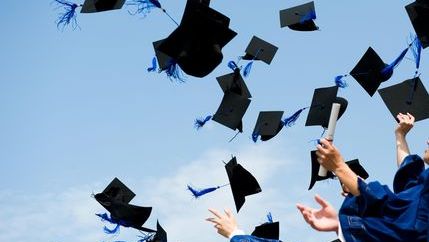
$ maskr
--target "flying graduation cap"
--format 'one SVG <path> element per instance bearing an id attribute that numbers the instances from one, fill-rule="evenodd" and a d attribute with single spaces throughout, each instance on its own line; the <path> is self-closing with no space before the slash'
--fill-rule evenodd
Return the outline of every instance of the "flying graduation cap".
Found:
<path id="1" fill-rule="evenodd" d="M 226 16 L 215 10 L 209 7 L 209 1 L 193 0 L 188 0 L 185 9 L 180 25 L 165 39 L 155 49 L 171 57 L 180 66 L 183 71 L 189 75 L 197 77 L 204 77 L 213 71 L 221 62 L 223 58 L 222 48 L 238 34 L 229 28 L 230 19 Z"/>
<path id="2" fill-rule="evenodd" d="M 254 236 L 265 239 L 275 240 L 279 240 L 279 222 L 273 222 L 272 216 L 270 212 L 267 216 L 268 220 L 269 221 L 265 223 L 255 227 L 254 231 L 250 235 Z"/>
<path id="3" fill-rule="evenodd" d="M 313 1 L 305 4 L 282 10 L 280 10 L 280 25 L 283 29 L 283 27 L 288 27 L 293 30 L 300 31 L 314 31 L 320 29 L 316 25 L 313 20 L 315 20 L 316 16 L 314 3 Z"/>
<path id="4" fill-rule="evenodd" d="M 398 84 L 378 90 L 379 93 L 383 101 L 395 119 L 398 113 L 411 113 L 415 117 L 415 121 L 423 120 L 429 118 L 429 96 L 427 90 L 422 82 L 419 77 L 415 77 Z"/>
<path id="5" fill-rule="evenodd" d="M 232 157 L 232 158 L 225 166 L 233 196 L 237 212 L 241 209 L 245 202 L 245 197 L 251 195 L 256 194 L 262 191 L 257 181 L 253 175 L 239 164 L 237 162 L 236 157 Z M 202 189 L 196 189 L 188 185 L 187 187 L 194 197 L 197 198 L 206 194 L 214 191 L 218 189 L 227 185 L 220 186 Z"/>
<path id="6" fill-rule="evenodd" d="M 252 133 L 252 140 L 256 143 L 259 136 L 261 140 L 262 141 L 266 141 L 272 138 L 280 132 L 284 125 L 284 122 L 282 121 L 283 111 L 263 111 L 259 113 L 254 129 Z"/>
<path id="7" fill-rule="evenodd" d="M 148 232 L 155 232 L 154 230 L 143 227 L 143 225 L 149 217 L 151 213 L 152 207 L 143 207 L 130 204 L 129 203 L 134 197 L 135 195 L 130 189 L 117 178 L 114 178 L 110 184 L 105 188 L 103 192 L 94 195 L 95 198 L 106 210 L 110 212 L 110 217 L 106 214 L 96 214 L 104 220 L 116 225 L 116 229 L 110 230 L 106 227 L 104 229 L 106 233 L 116 233 L 119 229 L 120 226 L 129 227 L 137 229 L 141 231 Z"/>
<path id="8" fill-rule="evenodd" d="M 240 69 L 236 68 L 234 72 L 224 75 L 220 76 L 216 78 L 218 82 L 219 85 L 224 93 L 228 92 L 232 92 L 243 97 L 244 98 L 250 98 L 252 97 L 250 92 L 242 76 L 241 77 Z"/>
<path id="9" fill-rule="evenodd" d="M 250 60 L 250 62 L 246 64 L 246 65 L 243 70 L 243 76 L 246 77 L 249 75 L 254 61 L 261 61 L 269 65 L 270 65 L 278 49 L 279 48 L 270 43 L 256 36 L 253 36 L 247 47 L 245 51 L 245 55 L 240 57 L 240 60 Z"/>
<path id="10" fill-rule="evenodd" d="M 319 176 L 318 174 L 320 166 L 319 162 L 317 160 L 316 150 L 312 150 L 314 151 L 311 151 L 311 179 L 310 184 L 308 190 L 311 190 L 317 181 L 327 180 L 328 179 L 332 179 L 336 177 L 332 172 L 328 171 L 326 177 Z M 369 176 L 365 169 L 361 166 L 358 159 L 353 159 L 355 160 L 347 161 L 346 163 L 355 174 L 364 179 L 367 179 Z"/>
<path id="11" fill-rule="evenodd" d="M 418 0 L 406 6 L 405 8 L 408 14 L 415 31 L 421 43 L 423 48 L 425 48 L 429 46 L 429 10 L 429 2 L 425 0 Z"/>
<path id="12" fill-rule="evenodd" d="M 83 4 L 78 4 L 70 1 L 64 0 L 54 0 L 58 5 L 63 7 L 64 12 L 59 15 L 57 22 L 57 26 L 58 28 L 62 27 L 63 28 L 71 23 L 74 28 L 78 27 L 76 17 L 76 12 L 77 8 L 81 8 L 80 13 L 94 13 L 113 10 L 121 9 L 123 6 L 126 0 L 85 0 Z"/>
<path id="13" fill-rule="evenodd" d="M 156 233 L 151 233 L 145 236 L 138 236 L 142 238 L 137 242 L 167 242 L 167 235 L 166 231 L 162 228 L 158 220 L 157 222 L 157 228 Z"/>

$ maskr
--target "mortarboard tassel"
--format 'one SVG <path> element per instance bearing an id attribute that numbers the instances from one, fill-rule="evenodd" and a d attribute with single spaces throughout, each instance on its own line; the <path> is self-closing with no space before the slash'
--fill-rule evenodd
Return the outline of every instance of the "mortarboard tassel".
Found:
<path id="1" fill-rule="evenodd" d="M 283 121 L 284 126 L 288 126 L 289 127 L 293 126 L 299 117 L 302 112 L 303 111 L 309 107 L 304 107 L 306 108 L 303 108 L 297 111 L 291 116 L 287 118 Z"/>
<path id="2" fill-rule="evenodd" d="M 228 62 L 228 67 L 234 71 L 237 69 L 240 69 L 236 63 L 237 62 L 231 61 Z"/>
<path id="3" fill-rule="evenodd" d="M 161 71 L 165 71 L 170 80 L 175 80 L 183 83 L 185 80 L 182 72 L 181 71 L 177 62 L 172 59 L 173 60 L 170 60 L 166 69 Z"/>
<path id="4" fill-rule="evenodd" d="M 411 46 L 411 43 L 407 48 L 403 50 L 399 56 L 390 64 L 384 68 L 381 72 L 382 75 L 385 76 L 391 76 L 393 73 L 393 69 L 396 68 L 403 59 L 405 56 L 408 50 Z"/>
<path id="5" fill-rule="evenodd" d="M 243 75 L 244 77 L 248 77 L 249 75 L 254 61 L 253 60 L 249 62 L 245 67 L 243 71 Z"/>
<path id="6" fill-rule="evenodd" d="M 197 130 L 203 127 L 208 121 L 212 119 L 212 115 L 210 115 L 206 116 L 203 120 L 202 118 L 198 119 L 196 119 L 194 125 Z"/>
<path id="7" fill-rule="evenodd" d="M 420 64 L 421 53 L 422 47 L 420 40 L 416 37 L 414 37 L 414 41 L 413 39 L 411 50 L 413 54 L 416 65 L 415 77 L 416 76 L 417 76 Z"/>
<path id="8" fill-rule="evenodd" d="M 148 68 L 147 69 L 148 72 L 153 72 L 157 70 L 157 61 L 156 57 L 153 57 L 152 62 L 152 66 Z"/>
<path id="9" fill-rule="evenodd" d="M 145 242 L 152 241 L 154 238 L 155 234 L 153 233 L 151 234 L 147 234 L 143 236 L 138 236 L 140 239 L 136 242 Z"/>
<path id="10" fill-rule="evenodd" d="M 223 187 L 228 185 L 230 184 L 225 184 L 225 185 L 214 187 L 207 188 L 203 189 L 196 189 L 192 187 L 189 185 L 187 185 L 187 188 L 192 194 L 195 198 L 199 198 L 199 197 Z"/>
<path id="11" fill-rule="evenodd" d="M 107 234 L 118 234 L 120 231 L 120 225 L 118 224 L 116 224 L 116 227 L 112 229 L 110 229 L 106 226 L 104 226 L 103 231 Z"/>
<path id="12" fill-rule="evenodd" d="M 134 13 L 128 12 L 133 15 L 138 14 L 143 14 L 144 18 L 147 14 L 149 14 L 152 9 L 157 8 L 162 10 L 177 26 L 179 25 L 167 12 L 162 6 L 160 2 L 157 0 L 131 0 L 131 3 L 127 3 L 127 5 L 132 5 L 137 6 L 137 10 Z"/>
<path id="13" fill-rule="evenodd" d="M 58 20 L 56 21 L 57 25 L 57 28 L 60 29 L 61 27 L 62 31 L 67 25 L 72 24 L 73 29 L 75 29 L 80 26 L 77 24 L 76 13 L 76 8 L 83 6 L 64 0 L 55 0 L 55 1 L 59 6 L 60 8 L 62 5 L 65 12 L 59 14 Z"/>
<path id="14" fill-rule="evenodd" d="M 335 77 L 335 82 L 336 86 L 341 87 L 339 88 L 344 88 L 348 86 L 347 82 L 342 78 L 344 78 L 348 76 L 348 74 L 344 74 L 346 75 L 340 75 Z"/>
<path id="15" fill-rule="evenodd" d="M 269 223 L 273 223 L 273 220 L 271 212 L 270 211 L 267 215 L 268 224 Z"/>
<path id="16" fill-rule="evenodd" d="M 251 137 L 254 143 L 256 143 L 259 137 L 259 133 L 255 132 L 256 133 L 252 133 L 252 137 Z"/>

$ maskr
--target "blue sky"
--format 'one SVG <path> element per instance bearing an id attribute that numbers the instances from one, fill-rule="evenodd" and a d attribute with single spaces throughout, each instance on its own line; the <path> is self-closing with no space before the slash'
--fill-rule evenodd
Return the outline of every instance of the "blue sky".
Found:
<path id="1" fill-rule="evenodd" d="M 175 27 L 161 11 L 154 10 L 145 18 L 129 15 L 126 9 L 96 14 L 78 14 L 79 30 L 57 30 L 55 22 L 58 12 L 50 1 L 29 1 L 24 3 L 10 0 L 4 0 L 0 12 L 0 163 L 0 241 L 29 241 L 76 242 L 122 240 L 135 241 L 137 232 L 124 229 L 117 238 L 110 238 L 102 232 L 102 224 L 93 214 L 104 210 L 90 196 L 92 192 L 100 192 L 114 177 L 118 177 L 138 194 L 132 203 L 155 208 L 147 227 L 155 227 L 157 218 L 168 232 L 170 241 L 185 242 L 199 237 L 200 241 L 224 241 L 204 219 L 208 216 L 207 207 L 234 207 L 230 190 L 225 189 L 199 200 L 192 199 L 185 189 L 187 183 L 203 186 L 222 184 L 227 178 L 222 164 L 233 155 L 256 176 L 264 192 L 249 197 L 238 217 L 242 228 L 250 232 L 253 226 L 263 222 L 268 211 L 281 223 L 281 240 L 286 241 L 330 241 L 336 235 L 318 233 L 307 227 L 295 208 L 295 202 L 313 204 L 313 194 L 320 193 L 338 207 L 342 202 L 337 181 L 317 183 L 313 190 L 307 191 L 310 175 L 309 151 L 314 148 L 310 141 L 319 137 L 321 128 L 304 126 L 306 112 L 293 128 L 284 129 L 271 141 L 254 144 L 250 136 L 259 111 L 284 110 L 287 115 L 309 104 L 314 88 L 332 86 L 334 76 L 349 72 L 369 46 L 373 47 L 385 62 L 391 62 L 406 46 L 413 29 L 403 6 L 412 1 L 367 0 L 355 1 L 321 0 L 315 2 L 319 31 L 306 33 L 279 28 L 279 10 L 305 3 L 301 1 L 212 1 L 212 7 L 232 18 L 230 27 L 239 34 L 223 49 L 224 61 L 215 71 L 203 78 L 188 77 L 185 84 L 171 82 L 165 75 L 145 72 L 153 56 L 152 42 L 166 37 Z M 338 123 L 335 143 L 346 159 L 359 158 L 370 174 L 370 180 L 377 180 L 390 185 L 395 171 L 394 134 L 395 122 L 377 93 L 371 99 L 353 79 L 348 78 L 349 87 L 340 91 L 340 95 L 349 100 L 348 110 Z M 279 50 L 270 66 L 256 62 L 246 82 L 253 96 L 251 104 L 243 120 L 245 132 L 228 144 L 234 132 L 213 122 L 197 132 L 193 127 L 194 118 L 215 112 L 223 94 L 214 78 L 230 72 L 226 64 L 241 54 L 254 34 L 278 46 Z M 426 146 L 428 121 L 420 121 L 408 136 L 412 153 L 421 154 Z M 414 72 L 414 63 L 406 58 L 382 87 L 393 85 L 411 77 Z M 186 0 L 161 2 L 175 19 L 180 20 Z M 423 51 L 421 69 L 423 83 L 428 86 L 427 51 Z"/>

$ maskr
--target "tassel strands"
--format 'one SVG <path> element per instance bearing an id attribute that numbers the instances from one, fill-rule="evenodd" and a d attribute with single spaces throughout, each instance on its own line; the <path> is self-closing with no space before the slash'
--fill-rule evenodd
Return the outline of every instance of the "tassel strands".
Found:
<path id="1" fill-rule="evenodd" d="M 59 29 L 64 30 L 65 27 L 71 24 L 74 30 L 75 29 L 79 27 L 79 26 L 77 22 L 77 18 L 76 11 L 77 8 L 83 6 L 64 0 L 53 0 L 60 6 L 57 8 L 63 7 L 64 12 L 59 14 L 57 21 L 56 21 L 58 30 Z"/>

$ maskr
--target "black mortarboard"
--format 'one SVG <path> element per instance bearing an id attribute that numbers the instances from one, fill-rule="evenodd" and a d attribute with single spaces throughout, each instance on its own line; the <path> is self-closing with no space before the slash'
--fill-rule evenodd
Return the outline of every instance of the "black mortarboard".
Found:
<path id="1" fill-rule="evenodd" d="M 423 119 L 429 118 L 429 96 L 427 91 L 424 86 L 419 77 L 415 77 L 417 78 L 410 79 L 398 84 L 378 90 L 378 91 L 384 102 L 395 119 L 398 113 L 409 113 L 414 116 L 416 121 L 425 120 Z"/>
<path id="2" fill-rule="evenodd" d="M 243 97 L 235 93 L 231 92 L 225 92 L 221 103 L 218 109 L 214 115 L 212 119 L 217 122 L 221 124 L 234 130 L 238 129 L 240 133 L 243 132 L 242 119 L 247 109 L 250 104 L 251 100 Z"/>
<path id="3" fill-rule="evenodd" d="M 262 191 L 257 181 L 253 175 L 239 164 L 237 162 L 236 157 L 233 157 L 225 166 L 226 171 L 228 176 L 232 192 L 237 211 L 238 212 L 245 202 L 245 197 L 251 195 L 258 193 Z"/>
<path id="4" fill-rule="evenodd" d="M 81 13 L 92 13 L 106 11 L 120 9 L 122 8 L 126 0 L 85 0 L 81 10 Z"/>
<path id="5" fill-rule="evenodd" d="M 251 235 L 254 236 L 261 238 L 273 240 L 279 240 L 279 222 L 274 222 L 270 223 L 265 223 L 261 225 L 255 227 L 255 229 L 252 233 Z"/>
<path id="6" fill-rule="evenodd" d="M 424 0 L 418 0 L 413 3 L 410 4 L 405 7 L 413 26 L 416 33 L 421 43 L 423 48 L 425 48 L 429 46 L 429 2 Z"/>
<path id="7" fill-rule="evenodd" d="M 250 42 L 245 51 L 246 55 L 242 57 L 245 60 L 260 60 L 266 63 L 266 64 L 270 64 L 274 57 L 278 49 L 279 48 L 255 36 L 254 35 Z"/>
<path id="8" fill-rule="evenodd" d="M 365 90 L 370 96 L 373 96 L 382 82 L 387 81 L 391 76 L 393 72 L 388 72 L 384 74 L 383 73 L 384 68 L 388 66 L 370 46 L 363 56 L 352 70 L 350 74 Z"/>
<path id="9" fill-rule="evenodd" d="M 225 164 L 225 168 L 228 176 L 229 184 L 221 186 L 207 188 L 201 189 L 196 189 L 189 185 L 187 186 L 188 190 L 192 193 L 195 198 L 198 198 L 206 194 L 214 191 L 225 186 L 229 185 L 231 188 L 237 212 L 239 211 L 245 202 L 245 197 L 251 195 L 258 193 L 262 191 L 257 181 L 253 175 L 239 164 L 237 162 L 236 157 L 232 157 L 232 158 L 229 162 Z"/>
<path id="10" fill-rule="evenodd" d="M 155 42 L 153 42 L 153 48 L 154 46 L 155 53 L 159 67 L 160 70 L 164 70 L 168 68 L 170 63 L 171 63 L 172 59 L 171 57 L 160 51 L 158 49 L 159 45 L 165 40 L 159 40 Z"/>
<path id="11" fill-rule="evenodd" d="M 311 179 L 310 184 L 308 190 L 311 190 L 314 185 L 317 181 L 323 181 L 321 180 L 331 179 L 335 178 L 335 176 L 332 172 L 328 171 L 326 177 L 322 177 L 318 175 L 319 171 L 320 165 L 317 160 L 316 150 L 312 151 L 311 152 L 311 165 L 312 163 L 311 172 Z M 347 161 L 346 163 L 355 174 L 366 180 L 369 176 L 365 169 L 361 166 L 358 159 L 353 159 L 355 160 Z"/>
<path id="12" fill-rule="evenodd" d="M 312 101 L 308 114 L 305 126 L 310 126 L 319 125 L 327 129 L 328 125 L 331 111 L 333 103 L 339 103 L 341 106 L 339 114 L 338 119 L 342 116 L 346 109 L 348 104 L 347 100 L 341 97 L 337 97 L 338 87 L 336 86 L 331 86 L 333 87 L 318 88 L 314 90 Z"/>
<path id="13" fill-rule="evenodd" d="M 159 223 L 159 221 L 157 221 L 157 229 L 155 234 L 152 239 L 151 239 L 146 242 L 167 242 L 167 234 L 165 230 L 163 229 Z"/>
<path id="14" fill-rule="evenodd" d="M 222 49 L 225 45 L 235 37 L 237 33 L 229 29 L 229 25 L 230 19 L 226 16 L 210 8 L 206 3 L 196 0 L 188 0 L 185 9 L 180 25 L 159 45 L 157 49 L 176 60 L 178 64 L 184 72 L 190 75 L 198 77 L 204 77 L 214 70 L 221 62 L 223 58 Z"/>
<path id="15" fill-rule="evenodd" d="M 243 78 L 240 73 L 240 69 L 237 68 L 233 73 L 230 73 L 216 78 L 218 82 L 224 93 L 228 91 L 235 93 L 243 97 L 244 98 L 250 98 L 252 97 Z"/>
<path id="16" fill-rule="evenodd" d="M 319 29 L 313 21 L 316 17 L 314 2 L 310 2 L 305 4 L 286 9 L 280 11 L 280 23 L 281 27 L 286 27 L 287 25 L 290 29 L 300 31 L 313 31 Z"/>
<path id="17" fill-rule="evenodd" d="M 277 134 L 278 134 L 283 127 L 284 125 L 282 121 L 283 111 L 263 111 L 259 113 L 259 114 L 254 130 L 252 134 L 252 138 L 256 141 L 258 136 L 261 136 L 261 141 L 266 141 L 272 138 Z"/>
<path id="18" fill-rule="evenodd" d="M 122 183 L 119 179 L 115 178 L 106 188 L 103 192 L 94 195 L 95 199 L 111 214 L 111 218 L 119 223 L 124 226 L 136 228 L 136 229 L 148 232 L 155 232 L 154 230 L 143 227 L 142 226 L 150 216 L 152 208 L 150 207 L 143 207 L 130 204 L 129 203 L 135 195 L 131 190 Z"/>

